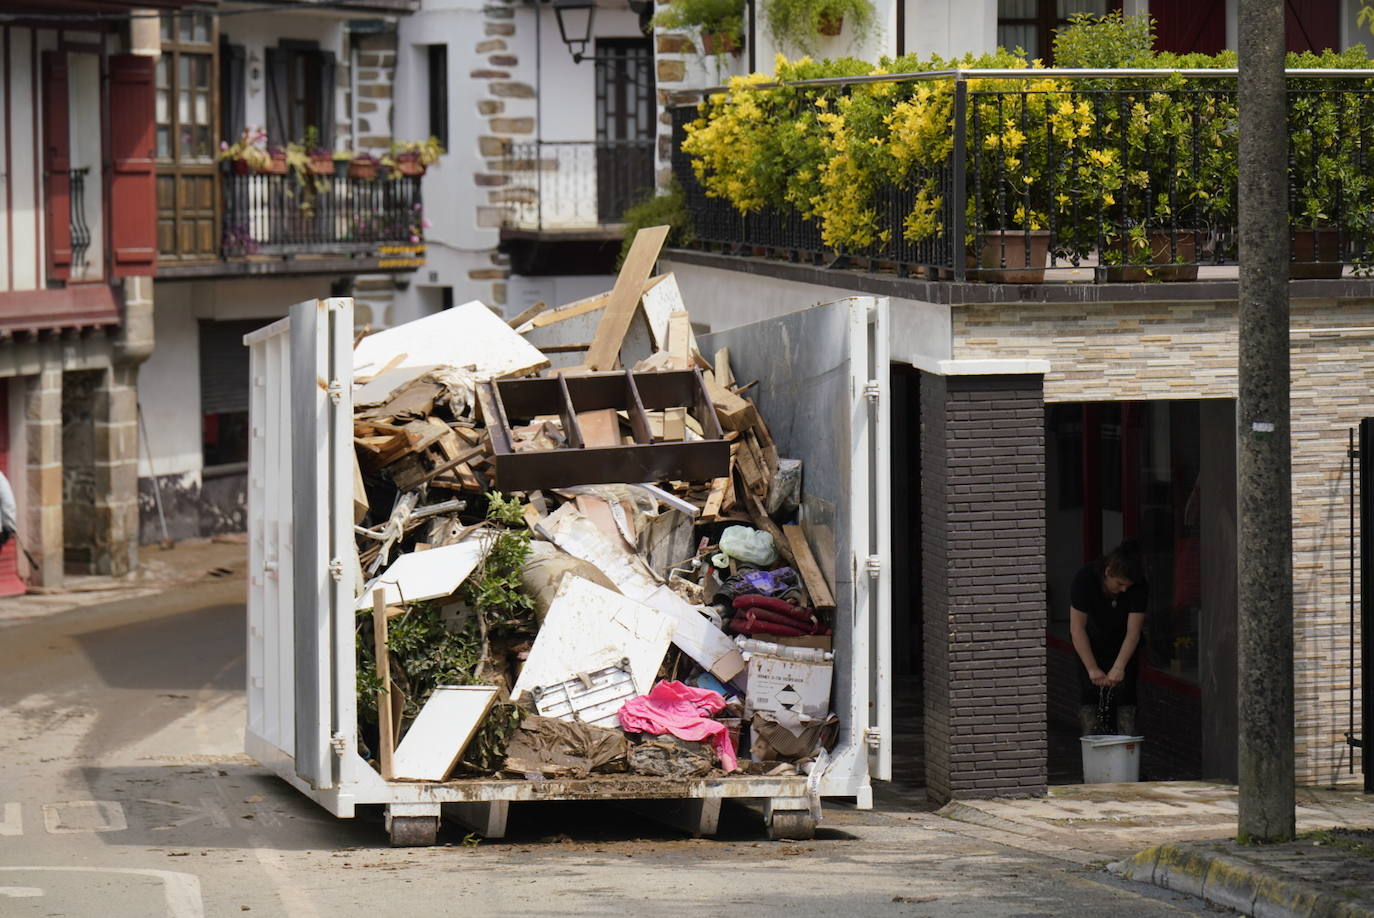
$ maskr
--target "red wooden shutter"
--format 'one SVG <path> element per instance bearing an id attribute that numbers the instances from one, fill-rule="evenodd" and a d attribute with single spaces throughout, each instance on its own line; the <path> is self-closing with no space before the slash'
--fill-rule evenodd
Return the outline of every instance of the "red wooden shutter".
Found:
<path id="1" fill-rule="evenodd" d="M 20 595 L 26 592 L 26 584 L 20 579 L 18 562 L 22 539 L 30 532 L 20 519 L 18 534 L 0 549 L 0 597 Z M 21 460 L 12 464 L 10 454 L 8 405 L 9 401 L 8 380 L 0 380 L 0 469 L 3 469 L 16 495 L 20 493 L 26 480 Z"/>
<path id="2" fill-rule="evenodd" d="M 140 55 L 117 55 L 110 58 L 110 84 L 112 173 L 110 181 L 109 199 L 112 222 L 113 276 L 151 275 L 155 272 L 157 217 L 154 130 L 154 58 Z"/>
<path id="3" fill-rule="evenodd" d="M 1313 51 L 1318 52 L 1328 49 L 1340 49 L 1338 0 L 1286 0 L 1286 36 L 1287 50 L 1291 52 Z"/>
<path id="4" fill-rule="evenodd" d="M 1157 20 L 1156 50 L 1184 53 L 1198 52 L 1215 53 L 1225 48 L 1226 38 L 1225 0 L 1151 0 L 1149 14 Z"/>
<path id="5" fill-rule="evenodd" d="M 42 57 L 42 120 L 44 153 L 42 167 L 44 175 L 47 270 L 50 279 L 64 280 L 69 277 L 72 258 L 70 180 L 69 77 L 66 52 L 44 51 Z"/>

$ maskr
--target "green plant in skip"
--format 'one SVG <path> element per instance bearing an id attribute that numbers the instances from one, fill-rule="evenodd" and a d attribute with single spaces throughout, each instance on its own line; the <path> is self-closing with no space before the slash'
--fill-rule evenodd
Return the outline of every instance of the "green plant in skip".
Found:
<path id="1" fill-rule="evenodd" d="M 679 247 L 691 244 L 692 239 L 691 214 L 687 207 L 683 192 L 676 179 L 672 179 L 661 191 L 652 191 L 626 210 L 621 219 L 625 226 L 621 247 L 616 263 L 617 272 L 629 251 L 636 233 L 641 229 L 654 226 L 667 225 L 671 227 L 666 241 L 666 245 Z"/>
<path id="2" fill-rule="evenodd" d="M 871 0 L 764 0 L 763 19 L 766 32 L 775 45 L 800 51 L 806 55 L 815 55 L 822 37 L 838 35 L 842 25 L 849 27 L 852 44 L 862 44 L 872 35 L 876 22 L 876 11 Z"/>
<path id="3" fill-rule="evenodd" d="M 525 529 L 521 501 L 491 491 L 487 496 L 486 520 L 494 528 L 484 559 L 456 594 L 473 612 L 455 622 L 444 618 L 439 601 L 408 603 L 405 613 L 389 620 L 387 633 L 392 684 L 404 697 L 402 728 L 415 718 L 436 687 L 444 685 L 498 684 L 505 665 L 493 647 L 532 638 L 537 628 L 533 618 L 531 598 L 522 592 L 521 574 L 529 552 L 530 535 Z M 488 773 L 499 768 L 510 736 L 525 714 L 509 702 L 495 705 L 464 754 L 463 766 Z M 382 688 L 373 651 L 372 612 L 359 612 L 355 640 L 357 662 L 356 683 L 360 719 L 376 723 L 378 694 Z"/>

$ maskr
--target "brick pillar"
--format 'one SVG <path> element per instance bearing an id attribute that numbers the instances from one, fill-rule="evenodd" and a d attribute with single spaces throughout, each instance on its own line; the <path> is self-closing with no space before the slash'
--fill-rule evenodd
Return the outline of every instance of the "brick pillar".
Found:
<path id="1" fill-rule="evenodd" d="M 136 568 L 139 521 L 137 486 L 138 479 L 137 370 L 136 365 L 115 365 L 104 373 L 95 397 L 95 500 L 91 567 L 95 574 L 125 575 Z"/>
<path id="2" fill-rule="evenodd" d="M 36 564 L 31 573 L 31 585 L 52 588 L 62 586 L 64 570 L 63 491 L 62 442 L 61 423 L 62 365 L 56 343 L 44 342 L 37 346 L 41 368 L 37 374 L 26 378 L 25 401 L 25 417 L 27 509 L 25 524 L 21 535 Z"/>
<path id="3" fill-rule="evenodd" d="M 1044 410 L 1042 377 L 1029 375 L 945 377 L 921 374 L 922 461 L 922 545 L 925 657 L 925 731 L 928 793 L 932 800 L 1044 793 L 1047 775 L 1044 532 Z"/>

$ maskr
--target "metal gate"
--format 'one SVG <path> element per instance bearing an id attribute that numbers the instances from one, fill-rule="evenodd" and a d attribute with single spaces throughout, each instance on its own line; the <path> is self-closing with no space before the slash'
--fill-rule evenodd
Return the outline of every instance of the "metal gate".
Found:
<path id="1" fill-rule="evenodd" d="M 1374 769 L 1370 769 L 1369 746 L 1371 735 L 1371 710 L 1374 706 L 1374 680 L 1369 679 L 1374 640 L 1374 418 L 1365 418 L 1359 424 L 1357 445 L 1354 430 L 1350 434 L 1349 455 L 1351 484 L 1351 576 L 1353 581 L 1356 569 L 1354 556 L 1358 542 L 1359 562 L 1359 606 L 1358 623 L 1361 651 L 1358 675 L 1355 670 L 1355 659 L 1352 651 L 1350 664 L 1349 697 L 1350 722 L 1346 737 L 1351 749 L 1351 766 L 1353 771 L 1354 749 L 1360 749 L 1365 793 L 1374 793 Z M 1356 638 L 1357 612 L 1354 599 L 1356 585 L 1351 582 L 1350 639 L 1352 646 Z M 1361 725 L 1357 734 L 1355 720 L 1355 688 L 1357 676 L 1361 687 Z"/>

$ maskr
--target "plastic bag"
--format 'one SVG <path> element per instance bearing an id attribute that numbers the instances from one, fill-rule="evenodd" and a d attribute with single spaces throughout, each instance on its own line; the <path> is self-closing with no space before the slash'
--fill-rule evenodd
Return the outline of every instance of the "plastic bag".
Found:
<path id="1" fill-rule="evenodd" d="M 761 567 L 765 567 L 775 562 L 778 558 L 772 537 L 769 533 L 742 526 L 730 526 L 721 534 L 720 549 L 735 559 Z"/>

